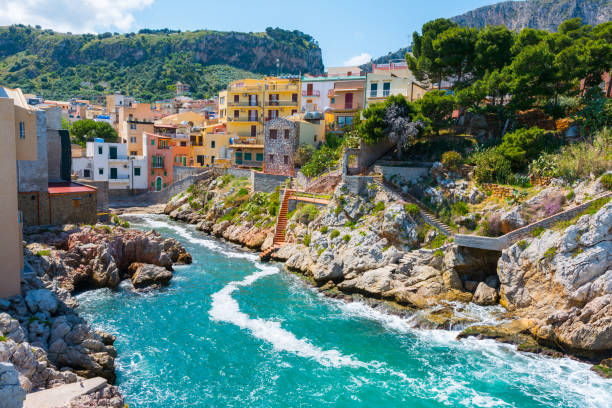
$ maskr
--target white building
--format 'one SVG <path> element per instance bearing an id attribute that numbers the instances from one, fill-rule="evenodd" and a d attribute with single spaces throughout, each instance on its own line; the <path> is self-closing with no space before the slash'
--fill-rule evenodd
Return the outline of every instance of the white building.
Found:
<path id="1" fill-rule="evenodd" d="M 97 139 L 93 142 L 88 142 L 86 148 L 86 157 L 74 157 L 72 160 L 72 174 L 77 174 L 79 178 L 88 179 L 95 181 L 108 181 L 109 185 L 109 190 L 145 190 L 148 188 L 147 165 L 147 159 L 143 156 L 127 156 L 127 144 L 115 143 L 107 143 Z"/>

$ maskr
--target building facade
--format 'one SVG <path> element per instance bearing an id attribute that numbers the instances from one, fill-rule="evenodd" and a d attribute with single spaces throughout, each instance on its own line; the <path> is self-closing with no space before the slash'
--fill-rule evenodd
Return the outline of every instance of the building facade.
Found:
<path id="1" fill-rule="evenodd" d="M 328 92 L 329 102 L 329 108 L 326 113 L 333 114 L 333 120 L 331 130 L 342 130 L 344 127 L 352 124 L 354 115 L 364 108 L 364 89 L 366 81 L 366 77 L 356 77 L 349 80 L 338 81 L 334 82 L 334 88 Z"/>
<path id="2" fill-rule="evenodd" d="M 427 88 L 422 84 L 418 82 L 405 62 L 392 62 L 385 64 L 373 64 L 371 73 L 366 74 L 365 106 L 376 103 L 382 102 L 391 95 L 402 95 L 409 101 L 414 101 L 420 99 L 427 92 Z"/>
<path id="3" fill-rule="evenodd" d="M 171 142 L 171 137 L 148 133 L 143 133 L 143 152 L 148 162 L 148 169 L 147 173 L 148 181 L 148 189 L 151 191 L 159 191 L 171 185 L 173 181 L 173 156 Z"/>

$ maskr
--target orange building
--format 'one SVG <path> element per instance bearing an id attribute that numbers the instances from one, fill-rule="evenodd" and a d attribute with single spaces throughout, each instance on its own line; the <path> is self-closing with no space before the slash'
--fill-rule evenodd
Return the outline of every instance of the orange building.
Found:
<path id="1" fill-rule="evenodd" d="M 149 167 L 149 171 L 148 175 L 149 181 L 149 190 L 154 191 L 159 191 L 171 185 L 173 181 L 173 150 L 170 137 L 153 134 L 144 132 L 142 137 L 143 141 L 143 151 L 144 155 L 148 161 Z"/>

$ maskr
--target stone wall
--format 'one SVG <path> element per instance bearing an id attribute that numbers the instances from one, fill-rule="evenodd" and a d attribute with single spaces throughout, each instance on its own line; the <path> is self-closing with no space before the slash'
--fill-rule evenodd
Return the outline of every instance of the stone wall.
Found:
<path id="1" fill-rule="evenodd" d="M 251 178 L 251 176 L 252 170 L 248 169 L 229 168 L 225 169 L 219 169 L 222 170 L 221 174 L 230 174 L 234 176 L 239 178 L 244 177 Z"/>
<path id="2" fill-rule="evenodd" d="M 251 171 L 251 184 L 254 192 L 263 192 L 270 193 L 274 191 L 279 185 L 283 185 L 289 177 L 282 175 L 277 175 L 261 173 L 262 172 Z"/>
<path id="3" fill-rule="evenodd" d="M 353 176 L 345 175 L 343 177 L 343 181 L 347 186 L 350 193 L 356 195 L 367 195 L 367 189 L 369 184 L 375 183 L 375 178 L 368 176 Z"/>
<path id="4" fill-rule="evenodd" d="M 97 201 L 95 192 L 87 192 L 83 193 L 57 194 L 51 196 L 49 204 L 50 210 L 51 224 L 57 225 L 70 224 L 95 224 L 97 221 Z"/>
<path id="5" fill-rule="evenodd" d="M 266 122 L 264 132 L 264 171 L 268 174 L 292 176 L 295 168 L 294 155 L 298 147 L 299 139 L 299 133 L 297 123 L 282 118 L 278 118 L 273 120 Z M 275 137 L 271 134 L 275 131 Z"/>
<path id="6" fill-rule="evenodd" d="M 35 191 L 33 192 L 20 192 L 18 195 L 18 208 L 22 213 L 24 226 L 43 225 L 49 224 L 49 216 L 48 193 Z"/>
<path id="7" fill-rule="evenodd" d="M 382 165 L 376 164 L 374 167 L 374 171 L 383 175 L 386 180 L 391 180 L 392 177 L 397 176 L 401 177 L 404 181 L 413 183 L 416 182 L 421 178 L 426 178 L 430 173 L 431 167 L 414 167 L 392 166 Z"/>
<path id="8" fill-rule="evenodd" d="M 97 189 L 97 210 L 102 213 L 108 211 L 109 207 L 109 203 L 110 189 L 109 191 L 108 181 L 79 180 L 76 180 L 76 182 L 93 187 Z"/>
<path id="9" fill-rule="evenodd" d="M 173 166 L 173 181 L 176 182 L 188 177 L 207 171 L 206 167 L 197 167 L 177 166 Z"/>
<path id="10" fill-rule="evenodd" d="M 36 111 L 37 156 L 37 160 L 33 161 L 17 161 L 18 174 L 18 191 L 23 192 L 30 192 L 35 191 L 46 192 L 48 187 L 48 169 L 47 146 L 47 127 L 46 115 L 44 111 Z"/>

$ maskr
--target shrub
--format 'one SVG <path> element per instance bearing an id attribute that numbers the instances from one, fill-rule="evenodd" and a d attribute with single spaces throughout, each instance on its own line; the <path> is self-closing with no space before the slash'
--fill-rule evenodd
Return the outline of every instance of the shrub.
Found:
<path id="1" fill-rule="evenodd" d="M 523 250 L 527 247 L 527 242 L 526 240 L 522 240 L 518 242 L 517 241 L 517 246 Z"/>
<path id="2" fill-rule="evenodd" d="M 242 188 L 235 194 L 239 197 L 244 196 L 249 194 L 249 190 L 245 188 Z"/>
<path id="3" fill-rule="evenodd" d="M 308 224 L 313 221 L 314 221 L 318 214 L 318 208 L 313 204 L 307 204 L 301 206 L 295 210 L 294 214 L 289 218 L 293 218 L 297 221 L 304 224 Z"/>
<path id="4" fill-rule="evenodd" d="M 344 238 L 342 238 L 345 243 L 347 243 L 351 240 L 351 236 L 348 234 L 347 234 L 342 237 Z"/>
<path id="5" fill-rule="evenodd" d="M 444 257 L 444 253 L 443 250 L 439 249 L 434 252 L 434 256 L 438 258 L 442 258 Z"/>
<path id="6" fill-rule="evenodd" d="M 569 191 L 566 195 L 567 196 L 565 196 L 568 201 L 570 201 L 575 197 L 575 193 L 573 189 Z"/>
<path id="7" fill-rule="evenodd" d="M 340 235 L 340 231 L 336 230 L 333 230 L 330 234 L 330 238 L 333 239 L 334 239 Z"/>
<path id="8" fill-rule="evenodd" d="M 385 208 L 385 203 L 381 201 L 378 201 L 374 207 L 373 212 L 375 214 L 379 212 L 384 210 Z"/>
<path id="9" fill-rule="evenodd" d="M 449 170 L 455 171 L 462 165 L 463 161 L 461 154 L 455 151 L 446 151 L 442 156 L 441 162 L 444 167 Z"/>
<path id="10" fill-rule="evenodd" d="M 469 213 L 469 209 L 468 204 L 462 201 L 457 201 L 459 202 L 454 203 L 451 208 L 451 212 L 452 214 L 461 216 L 465 215 Z"/>
<path id="11" fill-rule="evenodd" d="M 326 234 L 328 231 L 328 226 L 324 226 L 320 228 L 320 231 L 322 234 Z"/>
<path id="12" fill-rule="evenodd" d="M 436 249 L 441 247 L 446 242 L 447 236 L 443 234 L 439 234 L 434 237 L 434 238 L 428 245 L 430 249 Z"/>
<path id="13" fill-rule="evenodd" d="M 310 246 L 311 240 L 311 236 L 308 232 L 307 234 L 305 234 L 302 241 L 305 246 Z"/>
<path id="14" fill-rule="evenodd" d="M 415 204 L 411 203 L 407 203 L 404 207 L 405 212 L 409 214 L 410 216 L 414 218 L 418 216 L 420 213 L 420 208 Z"/>
<path id="15" fill-rule="evenodd" d="M 2 335 L 0 335 L 0 342 L 5 342 L 9 339 L 6 336 Z"/>
<path id="16" fill-rule="evenodd" d="M 541 152 L 559 146 L 559 140 L 546 131 L 537 127 L 533 127 L 528 129 L 519 129 L 514 132 L 506 134 L 503 138 L 502 144 L 498 148 L 499 153 L 509 160 L 511 165 L 512 170 L 519 172 L 525 169 L 529 162 L 537 157 Z"/>
<path id="17" fill-rule="evenodd" d="M 547 259 L 552 259 L 557 253 L 557 248 L 553 246 L 553 247 L 548 248 L 545 252 L 543 256 Z"/>
<path id="18" fill-rule="evenodd" d="M 39 250 L 41 251 L 37 251 L 35 255 L 40 257 L 43 256 L 49 256 L 51 255 L 51 251 L 49 250 Z"/>
<path id="19" fill-rule="evenodd" d="M 294 158 L 294 163 L 300 167 L 304 165 L 311 159 L 315 152 L 315 148 L 309 144 L 305 144 L 300 146 L 299 146 L 295 153 Z"/>
<path id="20" fill-rule="evenodd" d="M 501 214 L 493 214 L 487 218 L 487 219 L 483 224 L 483 231 L 485 235 L 491 237 L 495 237 L 501 235 Z"/>
<path id="21" fill-rule="evenodd" d="M 332 149 L 324 144 L 322 147 L 313 154 L 311 158 L 301 169 L 302 173 L 307 177 L 315 177 L 323 173 L 329 168 L 334 166 L 339 159 L 341 153 L 339 149 Z"/>
<path id="22" fill-rule="evenodd" d="M 354 221 L 347 221 L 344 226 L 351 229 L 354 229 L 356 224 Z"/>
<path id="23" fill-rule="evenodd" d="M 530 231 L 530 235 L 533 237 L 537 237 L 538 238 L 542 235 L 545 230 L 545 228 L 541 227 L 537 227 Z"/>
<path id="24" fill-rule="evenodd" d="M 474 171 L 475 180 L 480 183 L 505 183 L 512 172 L 510 161 L 506 159 L 506 157 L 498 151 L 498 148 L 489 148 L 474 155 L 473 160 L 476 167 Z"/>
<path id="25" fill-rule="evenodd" d="M 610 173 L 603 175 L 599 180 L 602 185 L 603 186 L 608 190 L 612 190 L 612 173 Z"/>

